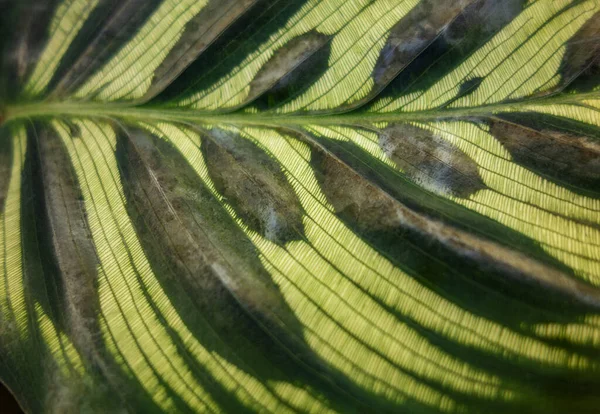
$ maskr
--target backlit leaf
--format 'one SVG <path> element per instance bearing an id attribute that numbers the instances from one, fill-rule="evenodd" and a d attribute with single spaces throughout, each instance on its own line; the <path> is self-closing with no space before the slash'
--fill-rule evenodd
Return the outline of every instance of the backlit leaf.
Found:
<path id="1" fill-rule="evenodd" d="M 596 0 L 288 0 L 101 0 L 3 1 L 0 88 L 0 378 L 26 412 L 516 413 L 595 413 L 600 405 L 600 62 L 600 2 Z"/>

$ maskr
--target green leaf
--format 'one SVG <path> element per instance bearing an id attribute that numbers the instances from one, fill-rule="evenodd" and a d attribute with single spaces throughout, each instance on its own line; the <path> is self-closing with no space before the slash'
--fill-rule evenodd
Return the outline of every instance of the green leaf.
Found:
<path id="1" fill-rule="evenodd" d="M 202 0 L 45 0 L 3 1 L 0 84 L 0 378 L 26 412 L 224 412 L 595 413 L 600 402 L 600 130 L 600 2 L 596 0 Z"/>

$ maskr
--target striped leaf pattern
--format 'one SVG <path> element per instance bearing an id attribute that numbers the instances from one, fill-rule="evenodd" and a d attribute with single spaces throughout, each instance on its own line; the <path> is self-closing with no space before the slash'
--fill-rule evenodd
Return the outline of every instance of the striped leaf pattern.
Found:
<path id="1" fill-rule="evenodd" d="M 4 0 L 2 4 L 0 87 L 0 378 L 27 413 L 104 412 L 160 413 L 597 413 L 600 402 L 600 0 Z"/>

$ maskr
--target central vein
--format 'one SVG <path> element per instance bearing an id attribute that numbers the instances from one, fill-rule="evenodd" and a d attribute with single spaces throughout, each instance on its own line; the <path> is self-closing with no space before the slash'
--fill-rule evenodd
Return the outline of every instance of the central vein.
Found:
<path id="1" fill-rule="evenodd" d="M 447 108 L 441 107 L 426 111 L 387 113 L 355 111 L 339 114 L 309 114 L 281 115 L 267 111 L 259 113 L 248 113 L 240 112 L 226 113 L 204 112 L 173 107 L 135 106 L 126 103 L 48 102 L 18 104 L 6 107 L 3 118 L 0 112 L 0 123 L 11 120 L 53 116 L 102 117 L 129 119 L 140 121 L 157 120 L 187 122 L 238 124 L 272 126 L 322 124 L 355 124 L 379 122 L 398 122 L 432 120 L 442 118 L 485 116 L 506 112 L 528 112 L 531 106 L 566 104 L 578 105 L 585 100 L 598 97 L 598 92 L 574 95 L 563 94 L 527 100 L 519 102 L 513 102 L 467 108 Z"/>

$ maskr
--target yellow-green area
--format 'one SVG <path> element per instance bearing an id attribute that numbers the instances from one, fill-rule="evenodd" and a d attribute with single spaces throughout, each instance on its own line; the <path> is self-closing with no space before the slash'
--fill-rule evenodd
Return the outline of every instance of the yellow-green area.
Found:
<path id="1" fill-rule="evenodd" d="M 155 70 L 163 61 L 182 35 L 186 24 L 205 7 L 208 0 L 165 0 L 137 33 L 135 37 L 129 42 L 117 53 L 75 93 L 75 97 L 84 99 L 91 95 L 102 101 L 112 101 L 120 99 L 130 100 L 140 98 L 144 95 L 151 85 Z"/>
<path id="2" fill-rule="evenodd" d="M 23 244 L 23 204 L 30 201 L 23 192 L 26 162 L 37 162 L 28 141 L 24 119 L 45 122 L 55 130 L 75 172 L 74 183 L 81 191 L 81 208 L 98 258 L 99 338 L 125 376 L 134 377 L 157 406 L 164 411 L 222 412 L 217 388 L 254 412 L 330 412 L 333 406 L 312 386 L 261 377 L 203 344 L 187 325 L 156 275 L 131 216 L 117 159 L 117 133 L 130 125 L 143 128 L 173 146 L 256 249 L 256 253 L 302 327 L 300 335 L 281 322 L 281 332 L 300 336 L 319 361 L 367 393 L 397 405 L 416 403 L 446 412 L 468 412 L 468 399 L 503 404 L 537 403 L 535 385 L 524 387 L 522 378 L 509 378 L 473 360 L 462 360 L 444 341 L 490 357 L 531 368 L 531 372 L 567 372 L 587 378 L 599 372 L 600 360 L 583 349 L 600 347 L 600 317 L 589 310 L 565 322 L 550 319 L 524 324 L 518 329 L 469 310 L 416 277 L 406 268 L 399 268 L 338 217 L 320 185 L 311 158 L 311 148 L 325 141 L 348 144 L 366 151 L 365 166 L 369 156 L 402 179 L 412 179 L 385 149 L 381 139 L 389 125 L 405 123 L 425 131 L 472 162 L 482 186 L 464 198 L 452 194 L 443 187 L 421 189 L 433 193 L 448 205 L 471 210 L 521 234 L 574 272 L 573 279 L 600 288 L 600 200 L 520 165 L 485 123 L 488 116 L 516 113 L 539 114 L 572 124 L 574 134 L 600 127 L 600 90 L 563 93 L 565 57 L 578 33 L 599 15 L 600 1 L 528 1 L 521 12 L 486 41 L 422 89 L 399 94 L 393 88 L 365 109 L 342 113 L 348 106 L 368 98 L 379 86 L 374 82 L 377 63 L 398 57 L 404 49 L 386 50 L 391 29 L 422 4 L 419 0 L 307 0 L 261 38 L 251 53 L 206 64 L 216 73 L 228 62 L 240 62 L 225 73 L 209 74 L 214 83 L 199 90 L 189 89 L 185 98 L 152 106 L 137 106 L 156 80 L 155 73 L 169 59 L 204 59 L 204 55 L 173 57 L 172 51 L 195 49 L 185 32 L 199 23 L 197 17 L 207 10 L 212 19 L 221 11 L 214 0 L 162 0 L 137 28 L 122 28 L 114 52 L 63 102 L 54 101 L 49 87 L 71 51 L 90 51 L 77 42 L 94 12 L 107 5 L 97 0 L 63 0 L 54 11 L 37 61 L 23 86 L 24 100 L 5 109 L 10 131 L 10 163 L 0 220 L 0 337 L 19 344 L 40 339 L 62 377 L 75 381 L 85 378 L 93 364 L 69 331 L 68 315 L 58 320 L 27 291 Z M 201 145 L 216 131 L 250 141 L 280 168 L 300 204 L 303 228 L 293 240 L 279 245 L 250 228 L 211 178 Z M 243 107 L 251 99 L 253 82 L 287 44 L 311 32 L 327 37 L 327 65 L 309 85 L 271 111 Z M 187 72 L 190 82 L 210 78 Z M 427 69 L 412 76 L 413 80 L 431 75 Z M 452 159 L 434 160 L 452 169 Z M 418 14 L 414 24 L 432 23 Z M 596 143 L 589 140 L 588 152 L 593 154 Z M 229 114 L 220 113 L 240 108 L 245 110 Z M 414 167 L 427 173 L 427 164 Z"/>
<path id="3" fill-rule="evenodd" d="M 218 200 L 259 249 L 261 260 L 279 286 L 286 300 L 304 326 L 306 338 L 317 353 L 360 385 L 393 401 L 401 402 L 408 398 L 448 410 L 458 409 L 459 403 L 405 374 L 403 369 L 461 392 L 488 398 L 517 399 L 520 391 L 492 376 L 455 358 L 432 345 L 410 326 L 399 321 L 376 301 L 382 303 L 413 319 L 419 324 L 451 339 L 495 354 L 528 359 L 549 366 L 566 366 L 583 372 L 597 369 L 597 363 L 592 359 L 557 348 L 530 337 L 520 335 L 493 321 L 473 315 L 422 285 L 394 266 L 349 229 L 336 217 L 320 189 L 311 166 L 309 149 L 306 145 L 272 130 L 255 128 L 230 129 L 229 133 L 238 133 L 256 143 L 278 161 L 284 170 L 306 213 L 303 221 L 306 240 L 288 242 L 284 247 L 277 245 L 247 227 L 231 205 L 219 194 L 211 180 L 200 149 L 201 141 L 197 132 L 170 124 L 145 125 L 148 130 L 172 143 L 181 153 Z M 595 335 L 586 325 L 576 329 L 578 336 Z M 540 336 L 545 336 L 545 330 L 540 326 Z"/>
<path id="4" fill-rule="evenodd" d="M 43 52 L 37 62 L 34 71 L 29 78 L 25 87 L 25 93 L 32 95 L 36 95 L 44 92 L 54 73 L 57 69 L 61 59 L 65 54 L 89 15 L 98 3 L 98 0 L 72 0 L 62 2 L 58 7 L 50 26 L 49 39 Z"/>
<path id="5" fill-rule="evenodd" d="M 115 156 L 116 133 L 106 124 L 89 121 L 77 121 L 82 133 L 81 139 L 72 139 L 67 126 L 57 121 L 54 125 L 69 152 L 81 186 L 90 227 L 100 262 L 98 269 L 102 330 L 112 353 L 126 364 L 125 370 L 130 369 L 159 406 L 166 411 L 177 409 L 169 393 L 174 392 L 192 408 L 200 412 L 219 411 L 219 406 L 196 378 L 186 359 L 193 358 L 222 386 L 249 407 L 270 412 L 292 412 L 288 406 L 301 403 L 308 407 L 314 406 L 316 411 L 323 411 L 319 401 L 302 389 L 286 383 L 262 383 L 201 345 L 183 322 L 156 278 L 144 253 L 127 212 Z M 175 332 L 186 348 L 179 349 L 169 331 Z M 166 320 L 167 327 L 160 321 L 158 313 Z"/>
<path id="6" fill-rule="evenodd" d="M 419 2 L 415 0 L 384 0 L 373 2 L 366 0 L 351 1 L 339 0 L 326 1 L 310 0 L 291 18 L 285 26 L 270 36 L 269 40 L 258 46 L 256 51 L 248 55 L 239 65 L 208 88 L 182 100 L 179 104 L 197 109 L 212 110 L 233 107 L 243 104 L 250 91 L 251 81 L 265 63 L 273 56 L 275 52 L 293 38 L 313 30 L 325 34 L 334 36 L 329 59 L 329 67 L 313 85 L 303 94 L 278 110 L 283 113 L 295 111 L 299 109 L 308 110 L 332 109 L 342 104 L 356 101 L 364 97 L 370 92 L 373 85 L 371 74 L 378 56 L 386 40 L 386 34 L 392 26 L 411 10 Z"/>
<path id="7" fill-rule="evenodd" d="M 443 77 L 427 90 L 412 93 L 396 99 L 392 98 L 382 99 L 373 106 L 372 111 L 379 112 L 391 112 L 400 111 L 409 112 L 433 109 L 445 104 L 458 96 L 462 84 L 472 79 L 479 78 L 483 79 L 479 87 L 471 93 L 457 99 L 450 104 L 450 108 L 465 108 L 492 104 L 509 99 L 517 99 L 548 90 L 557 85 L 561 78 L 558 72 L 566 49 L 566 43 L 588 19 L 600 10 L 597 0 L 587 0 L 571 7 L 564 1 L 536 1 L 522 12 L 508 25 L 458 67 Z"/>
<path id="8" fill-rule="evenodd" d="M 4 209 L 0 213 L 0 307 L 3 322 L 13 324 L 21 337 L 25 339 L 29 332 L 27 326 L 28 320 L 27 307 L 25 298 L 22 256 L 21 233 L 21 193 L 22 171 L 25 157 L 27 140 L 24 127 L 15 127 L 12 132 L 11 144 L 12 148 L 12 162 L 8 187 L 4 201 Z"/>

